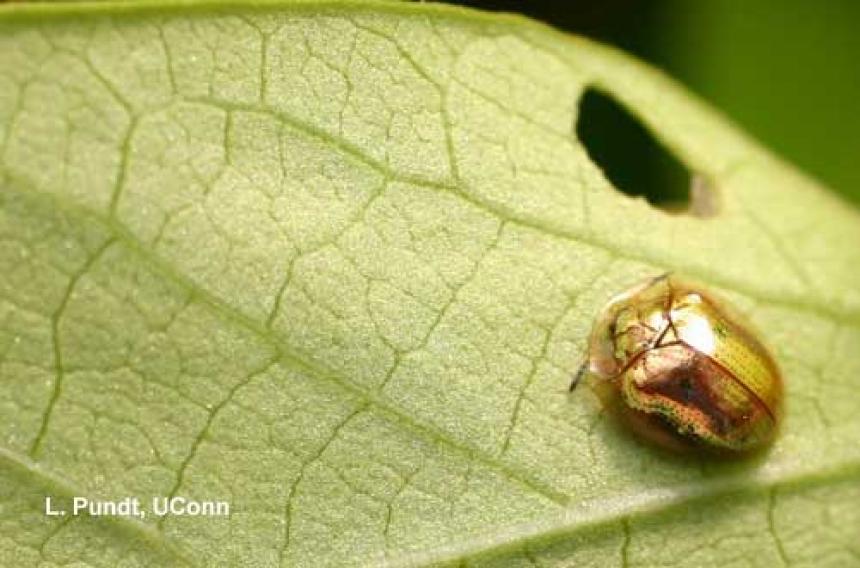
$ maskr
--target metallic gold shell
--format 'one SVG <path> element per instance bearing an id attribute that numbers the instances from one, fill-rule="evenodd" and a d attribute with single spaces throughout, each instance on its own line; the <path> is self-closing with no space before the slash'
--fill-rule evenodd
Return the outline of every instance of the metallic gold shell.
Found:
<path id="1" fill-rule="evenodd" d="M 640 433 L 671 447 L 692 446 L 724 452 L 744 453 L 763 447 L 772 441 L 780 421 L 783 392 L 782 381 L 776 363 L 742 318 L 701 288 L 670 274 L 647 281 L 614 298 L 598 317 L 591 334 L 586 371 L 610 384 L 620 397 L 620 407 Z"/>

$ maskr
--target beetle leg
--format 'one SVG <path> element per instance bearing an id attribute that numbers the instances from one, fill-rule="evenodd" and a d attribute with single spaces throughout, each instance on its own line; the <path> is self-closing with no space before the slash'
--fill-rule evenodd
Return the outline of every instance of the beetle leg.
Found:
<path id="1" fill-rule="evenodd" d="M 674 321 L 672 317 L 672 312 L 671 307 L 666 314 L 666 319 L 668 327 L 671 329 L 676 339 L 679 337 L 677 329 L 675 326 Z"/>
<path id="2" fill-rule="evenodd" d="M 668 326 L 672 331 L 674 335 L 676 339 L 680 336 L 679 335 L 674 323 L 670 318 L 669 322 L 669 326 Z"/>
<path id="3" fill-rule="evenodd" d="M 664 319 L 667 323 L 667 330 L 665 330 L 663 336 L 670 328 L 673 333 L 676 340 L 679 336 L 677 329 L 675 326 L 672 316 L 672 304 L 674 300 L 674 294 L 672 291 L 671 286 L 672 285 L 668 284 L 670 293 L 667 297 L 667 303 L 664 307 Z M 661 341 L 663 339 L 661 336 Z"/>
<path id="4" fill-rule="evenodd" d="M 665 324 L 662 328 L 659 333 L 655 334 L 654 338 L 651 340 L 647 349 L 652 349 L 660 345 L 669 330 L 673 327 L 669 319 L 669 323 Z"/>

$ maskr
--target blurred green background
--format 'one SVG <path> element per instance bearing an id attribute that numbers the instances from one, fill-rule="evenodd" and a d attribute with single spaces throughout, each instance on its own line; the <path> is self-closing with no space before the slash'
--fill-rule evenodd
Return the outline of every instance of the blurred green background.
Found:
<path id="1" fill-rule="evenodd" d="M 522 13 L 566 30 L 616 45 L 663 69 L 718 108 L 764 144 L 855 203 L 860 205 L 860 0 L 590 0 L 552 1 L 477 0 L 458 3 L 486 10 L 501 10 Z"/>

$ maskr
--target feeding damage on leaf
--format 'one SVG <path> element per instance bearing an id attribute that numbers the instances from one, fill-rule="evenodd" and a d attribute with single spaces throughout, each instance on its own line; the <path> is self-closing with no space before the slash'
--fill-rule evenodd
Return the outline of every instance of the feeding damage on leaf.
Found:
<path id="1" fill-rule="evenodd" d="M 586 149 L 589 156 L 603 172 L 607 179 L 621 192 L 632 197 L 642 196 L 649 204 L 671 213 L 686 214 L 702 218 L 714 217 L 718 212 L 718 197 L 715 188 L 705 175 L 691 172 L 670 150 L 664 147 L 638 119 L 609 95 L 593 88 L 587 88 L 580 98 L 575 133 Z"/>

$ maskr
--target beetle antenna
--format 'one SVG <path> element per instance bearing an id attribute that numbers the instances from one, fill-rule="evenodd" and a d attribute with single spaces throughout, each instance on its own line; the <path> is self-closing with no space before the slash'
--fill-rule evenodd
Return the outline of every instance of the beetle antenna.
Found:
<path id="1" fill-rule="evenodd" d="M 657 276 L 652 279 L 651 284 L 652 285 L 662 280 L 667 279 L 672 275 L 672 271 L 667 271 Z"/>
<path id="2" fill-rule="evenodd" d="M 588 365 L 586 361 L 580 367 L 575 375 L 569 387 L 568 392 L 573 392 L 576 388 L 586 373 Z"/>

